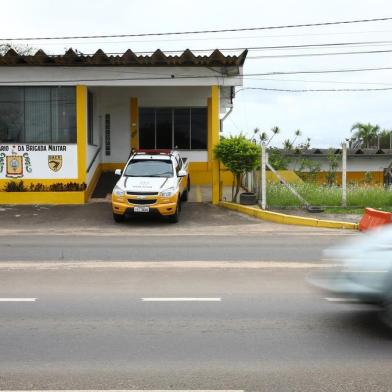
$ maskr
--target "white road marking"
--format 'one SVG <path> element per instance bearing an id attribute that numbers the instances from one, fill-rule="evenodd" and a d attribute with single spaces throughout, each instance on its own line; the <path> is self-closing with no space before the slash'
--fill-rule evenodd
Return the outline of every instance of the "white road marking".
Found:
<path id="1" fill-rule="evenodd" d="M 332 297 L 323 298 L 329 302 L 347 302 L 345 303 L 354 302 L 359 302 L 359 300 L 354 298 L 341 298 L 335 297 L 337 298 Z"/>
<path id="2" fill-rule="evenodd" d="M 0 298 L 0 302 L 36 302 L 37 298 Z"/>
<path id="3" fill-rule="evenodd" d="M 223 300 L 220 298 L 213 298 L 193 297 L 150 297 L 148 298 L 142 298 L 140 299 L 144 302 L 220 302 Z"/>
<path id="4" fill-rule="evenodd" d="M 207 261 L 203 260 L 183 261 L 122 261 L 120 260 L 106 261 L 93 260 L 95 261 L 68 261 L 64 262 L 58 261 L 36 262 L 14 261 L 2 261 L 0 264 L 0 270 L 58 270 L 62 269 L 66 270 L 77 269 L 321 269 L 339 266 L 339 264 L 321 262 L 277 261 L 247 261 L 243 260 L 231 261 Z"/>

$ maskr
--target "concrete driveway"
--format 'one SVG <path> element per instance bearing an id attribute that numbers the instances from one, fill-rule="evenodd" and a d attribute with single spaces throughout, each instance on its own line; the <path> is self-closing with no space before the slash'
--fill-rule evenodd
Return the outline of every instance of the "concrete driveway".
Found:
<path id="1" fill-rule="evenodd" d="M 180 222 L 176 224 L 172 224 L 161 218 L 144 216 L 132 218 L 123 223 L 118 224 L 113 221 L 110 202 L 99 201 L 82 205 L 52 205 L 42 206 L 34 205 L 0 206 L 0 216 L 1 220 L 0 235 L 4 235 L 16 233 L 36 234 L 54 234 L 58 233 L 87 234 L 93 234 L 97 233 L 111 235 L 121 234 L 144 235 L 148 234 L 155 235 L 181 234 L 238 235 L 267 232 L 291 233 L 295 232 L 320 233 L 326 232 L 331 233 L 335 230 L 327 229 L 321 229 L 282 225 L 263 221 L 206 203 L 187 202 L 183 204 Z"/>

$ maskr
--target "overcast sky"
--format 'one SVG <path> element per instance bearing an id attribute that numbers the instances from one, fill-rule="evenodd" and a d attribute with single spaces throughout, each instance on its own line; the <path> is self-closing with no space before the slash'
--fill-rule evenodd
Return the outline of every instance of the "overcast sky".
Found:
<path id="1" fill-rule="evenodd" d="M 0 38 L 19 37 L 119 34 L 255 27 L 386 17 L 392 17 L 392 2 L 387 0 L 277 0 L 273 1 L 253 0 L 232 1 L 208 0 L 115 0 L 69 0 L 65 1 L 43 0 L 1 0 L 3 15 L 0 31 Z M 297 28 L 234 33 L 181 36 L 108 39 L 33 42 L 35 47 L 44 49 L 48 53 L 60 53 L 70 46 L 91 54 L 100 47 L 107 52 L 122 52 L 129 48 L 135 51 L 169 50 L 250 47 L 348 42 L 387 41 L 382 43 L 337 48 L 287 49 L 250 51 L 244 69 L 245 74 L 281 71 L 298 71 L 355 68 L 392 67 L 392 53 L 269 58 L 259 56 L 385 50 L 392 50 L 392 21 L 321 27 Z M 304 138 L 311 137 L 313 146 L 322 147 L 336 146 L 349 136 L 351 125 L 356 122 L 370 122 L 378 124 L 383 128 L 392 128 L 392 91 L 360 92 L 328 92 L 296 93 L 253 90 L 244 90 L 237 93 L 233 113 L 225 122 L 224 134 L 233 134 L 241 131 L 250 135 L 255 127 L 268 131 L 273 126 L 278 125 L 282 131 L 273 141 L 280 146 L 283 139 L 292 138 L 295 129 L 301 129 Z M 370 88 L 392 87 L 392 70 L 348 73 L 304 74 L 277 76 L 251 77 L 244 79 L 244 87 L 259 87 L 289 89 Z"/>

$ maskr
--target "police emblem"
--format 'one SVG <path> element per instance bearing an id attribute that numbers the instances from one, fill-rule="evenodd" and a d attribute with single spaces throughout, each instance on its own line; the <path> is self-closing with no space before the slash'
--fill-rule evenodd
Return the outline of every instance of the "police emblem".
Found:
<path id="1" fill-rule="evenodd" d="M 11 155 L 6 157 L 6 176 L 12 178 L 23 177 L 23 156 L 14 154 Z"/>
<path id="2" fill-rule="evenodd" d="M 57 172 L 61 169 L 63 160 L 62 157 L 62 155 L 48 155 L 48 165 L 49 167 L 52 171 Z"/>

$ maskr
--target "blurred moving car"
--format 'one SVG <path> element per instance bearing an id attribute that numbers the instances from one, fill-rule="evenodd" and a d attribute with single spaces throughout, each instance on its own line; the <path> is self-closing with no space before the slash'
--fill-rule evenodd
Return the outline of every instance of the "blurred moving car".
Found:
<path id="1" fill-rule="evenodd" d="M 343 299 L 351 300 L 355 300 L 361 303 L 374 304 L 382 309 L 381 318 L 388 326 L 392 328 L 392 225 L 386 225 L 379 229 L 375 229 L 362 234 L 349 241 L 342 246 L 326 249 L 324 253 L 325 258 L 338 265 L 336 269 L 322 272 L 310 277 L 308 280 L 313 286 L 326 291 L 332 296 L 339 297 L 344 303 Z"/>

